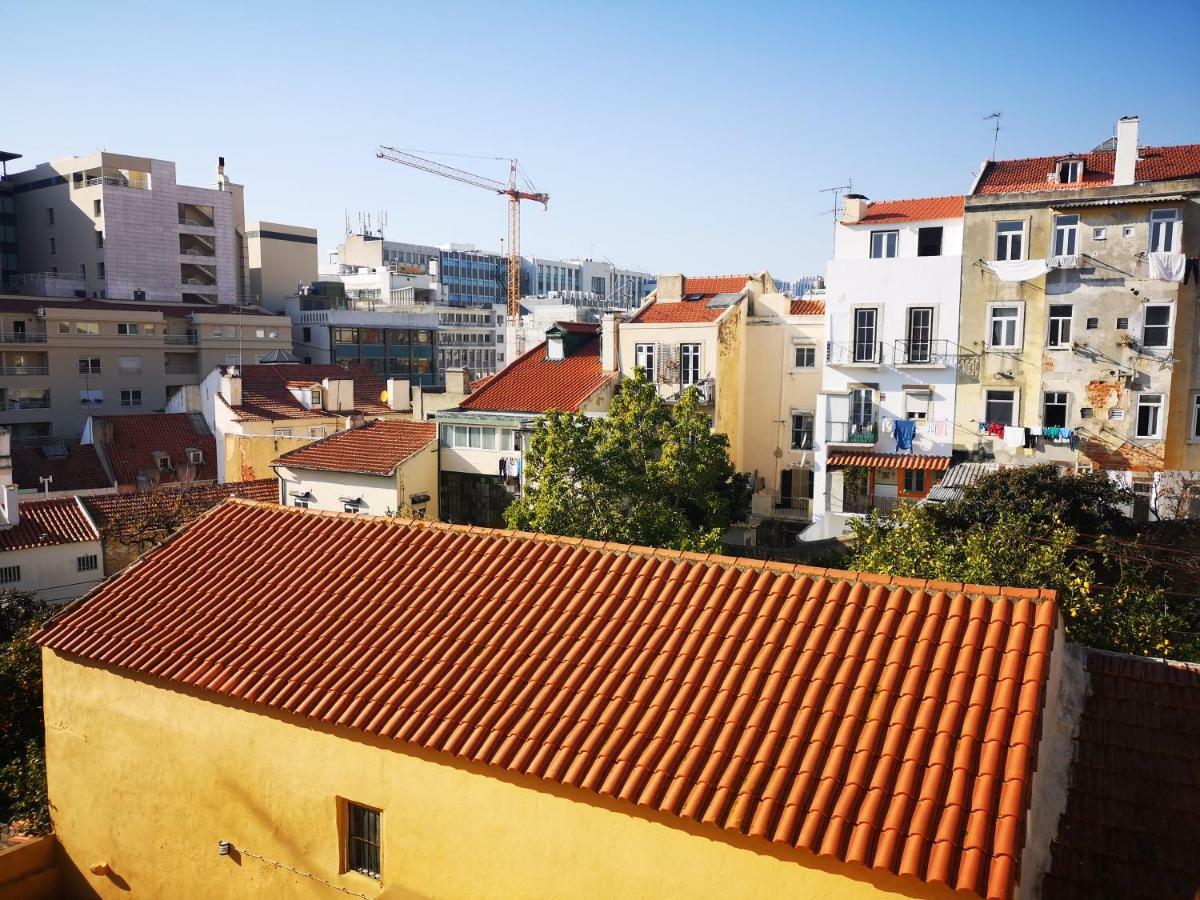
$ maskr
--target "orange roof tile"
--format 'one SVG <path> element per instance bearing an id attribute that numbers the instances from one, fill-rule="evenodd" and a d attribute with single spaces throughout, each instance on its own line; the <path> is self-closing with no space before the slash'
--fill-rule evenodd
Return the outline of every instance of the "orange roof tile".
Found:
<path id="1" fill-rule="evenodd" d="M 19 519 L 16 527 L 0 528 L 0 551 L 12 551 L 99 540 L 99 532 L 75 497 L 44 500 L 21 500 L 18 505 Z"/>
<path id="2" fill-rule="evenodd" d="M 162 502 L 177 499 L 182 503 L 184 521 L 190 521 L 214 506 L 232 497 L 277 504 L 279 495 L 278 479 L 271 478 L 236 483 L 195 485 L 151 491 L 86 496 L 80 498 L 94 522 L 101 528 L 115 518 L 136 519 Z"/>
<path id="3" fill-rule="evenodd" d="M 569 353 L 562 360 L 554 361 L 547 359 L 545 342 L 528 351 L 492 377 L 479 389 L 472 392 L 460 404 L 461 409 L 510 412 L 543 413 L 551 411 L 573 412 L 579 409 L 580 404 L 602 387 L 611 377 L 601 369 L 600 342 L 598 336 Z"/>
<path id="4" fill-rule="evenodd" d="M 1057 612 L 1052 592 L 929 582 L 383 517 L 360 517 L 228 501 L 52 621 L 37 640 L 60 653 L 590 792 L 788 847 L 1007 900 L 1021 852 Z"/>
<path id="5" fill-rule="evenodd" d="M 1071 190 L 1112 185 L 1116 151 L 1106 151 L 988 162 L 975 190 L 976 195 L 986 194 Z M 1200 144 L 1139 148 L 1139 160 L 1136 165 L 1135 179 L 1140 182 L 1159 182 L 1200 177 Z M 1058 161 L 1067 157 L 1082 159 L 1085 165 L 1082 182 L 1063 184 L 1047 181 L 1048 174 L 1054 172 Z"/>
<path id="6" fill-rule="evenodd" d="M 739 293 L 744 290 L 752 275 L 741 275 L 709 276 L 684 276 L 683 295 L 697 294 Z"/>
<path id="7" fill-rule="evenodd" d="M 875 468 L 920 469 L 935 471 L 946 471 L 949 467 L 950 458 L 946 456 L 938 456 L 901 453 L 894 454 L 863 452 L 857 453 L 830 453 L 827 460 L 827 466 L 845 466 Z"/>
<path id="8" fill-rule="evenodd" d="M 284 454 L 274 460 L 274 465 L 283 465 L 293 468 L 349 472 L 391 476 L 399 465 L 415 455 L 437 439 L 437 426 L 431 422 L 375 420 L 360 427 L 338 432 Z"/>
<path id="9" fill-rule="evenodd" d="M 920 198 L 872 202 L 860 222 L 848 223 L 853 225 L 923 221 L 962 218 L 964 214 L 964 198 L 960 196 L 944 196 L 942 197 Z"/>
<path id="10" fill-rule="evenodd" d="M 709 307 L 708 303 L 716 294 L 704 294 L 697 299 L 676 301 L 653 301 L 634 316 L 631 322 L 642 324 L 690 324 L 715 322 L 730 306 Z"/>
<path id="11" fill-rule="evenodd" d="M 61 458 L 47 457 L 41 447 L 12 447 L 13 479 L 21 489 L 42 489 L 41 477 L 48 476 L 52 478 L 50 491 L 73 491 L 106 488 L 111 488 L 113 484 L 93 446 L 76 442 L 65 444 L 67 455 Z"/>
<path id="12" fill-rule="evenodd" d="M 364 365 L 310 364 L 249 365 L 241 368 L 242 386 L 242 405 L 232 408 L 240 420 L 270 420 L 324 418 L 344 414 L 349 411 L 330 412 L 309 410 L 291 393 L 290 389 L 319 384 L 324 378 L 353 380 L 354 401 L 358 412 L 376 415 L 388 413 L 392 410 L 379 398 L 386 389 L 386 382 L 375 371 Z"/>
<path id="13" fill-rule="evenodd" d="M 789 314 L 799 316 L 823 316 L 825 312 L 825 304 L 823 300 L 803 299 L 793 299 L 790 303 Z"/>
<path id="14" fill-rule="evenodd" d="M 214 481 L 217 477 L 216 445 L 214 437 L 200 417 L 185 413 L 156 413 L 150 414 L 109 416 L 96 419 L 111 426 L 111 439 L 103 441 L 103 449 L 119 485 L 137 487 L 139 472 L 156 473 L 159 481 L 164 483 L 177 482 L 179 469 L 190 464 L 186 450 L 192 447 L 203 452 L 203 462 L 197 466 L 193 476 L 195 481 Z M 160 470 L 155 452 L 166 453 L 172 465 L 170 470 Z"/>

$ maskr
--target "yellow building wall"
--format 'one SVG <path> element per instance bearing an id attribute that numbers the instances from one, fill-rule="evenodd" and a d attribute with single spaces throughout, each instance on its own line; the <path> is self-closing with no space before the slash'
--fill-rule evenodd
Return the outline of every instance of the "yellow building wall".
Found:
<path id="1" fill-rule="evenodd" d="M 276 478 L 271 463 L 280 455 L 313 442 L 313 437 L 276 437 L 269 435 L 244 435 L 227 433 L 224 437 L 225 470 L 227 482 L 238 482 Z"/>
<path id="2" fill-rule="evenodd" d="M 49 792 L 55 830 L 62 850 L 64 892 L 67 897 L 158 898 L 330 898 L 335 886 L 364 897 L 521 898 L 854 898 L 961 898 L 947 889 L 791 851 L 545 782 L 250 707 L 215 702 L 198 693 L 71 660 L 43 651 Z M 339 797 L 381 809 L 383 882 L 340 870 L 338 819 Z M 217 854 L 222 839 L 235 845 L 231 856 Z M 107 864 L 109 875 L 90 874 L 97 864 Z"/>
<path id="3" fill-rule="evenodd" d="M 408 516 L 414 513 L 409 499 L 413 493 L 429 493 L 430 499 L 424 508 L 425 518 L 432 520 L 439 520 L 439 449 L 437 439 L 432 444 L 404 462 L 397 470 L 397 494 L 398 514 Z"/>
<path id="4" fill-rule="evenodd" d="M 717 345 L 715 379 L 715 402 L 714 429 L 729 438 L 730 456 L 734 466 L 739 472 L 745 470 L 744 443 L 742 432 L 742 386 L 745 375 L 743 369 L 742 346 L 745 317 L 744 304 L 739 304 L 723 317 L 717 326 Z"/>

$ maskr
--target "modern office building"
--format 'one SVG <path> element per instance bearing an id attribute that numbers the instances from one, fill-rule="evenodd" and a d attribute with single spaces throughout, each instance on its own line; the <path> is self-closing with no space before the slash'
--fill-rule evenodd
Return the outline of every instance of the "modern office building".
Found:
<path id="1" fill-rule="evenodd" d="M 247 232 L 249 275 L 249 299 L 273 312 L 282 312 L 286 309 L 287 299 L 295 294 L 302 285 L 307 285 L 316 280 L 318 268 L 318 242 L 316 229 L 262 221 L 248 223 Z"/>
<path id="2" fill-rule="evenodd" d="M 19 274 L 19 267 L 17 250 L 15 202 L 13 192 L 13 183 L 7 179 L 7 165 L 10 161 L 20 158 L 21 154 L 0 150 L 0 289 L 3 289 L 11 277 Z"/>
<path id="3" fill-rule="evenodd" d="M 618 309 L 635 310 L 656 285 L 656 277 L 648 273 L 619 269 L 612 263 L 604 260 L 578 259 L 557 260 L 534 257 L 523 258 L 522 286 L 524 296 L 542 298 L 559 298 L 568 304 L 596 310 L 596 316 L 587 318 L 597 321 L 603 312 Z"/>
<path id="4" fill-rule="evenodd" d="M 15 206 L 20 274 L 9 279 L 9 288 L 57 296 L 102 299 L 231 303 L 242 301 L 248 294 L 248 267 L 242 185 L 232 183 L 224 173 L 223 158 L 218 161 L 215 188 L 200 188 L 177 183 L 174 162 L 106 152 L 100 152 L 42 164 L 8 176 Z"/>
<path id="5" fill-rule="evenodd" d="M 493 253 L 476 250 L 473 245 L 449 244 L 440 250 L 438 277 L 442 291 L 441 303 L 455 307 L 491 307 L 497 304 L 505 305 L 507 301 L 506 277 L 507 269 L 507 258 Z"/>

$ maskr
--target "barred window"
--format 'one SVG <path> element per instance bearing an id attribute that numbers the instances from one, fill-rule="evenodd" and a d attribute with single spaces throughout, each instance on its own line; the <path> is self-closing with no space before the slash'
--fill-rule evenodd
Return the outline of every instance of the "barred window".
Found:
<path id="1" fill-rule="evenodd" d="M 381 877 L 380 811 L 352 803 L 347 803 L 348 822 L 346 854 L 347 870 L 359 872 L 377 879 Z"/>
<path id="2" fill-rule="evenodd" d="M 98 567 L 98 556 L 94 554 L 77 557 L 77 571 L 81 572 L 90 571 L 95 571 Z"/>

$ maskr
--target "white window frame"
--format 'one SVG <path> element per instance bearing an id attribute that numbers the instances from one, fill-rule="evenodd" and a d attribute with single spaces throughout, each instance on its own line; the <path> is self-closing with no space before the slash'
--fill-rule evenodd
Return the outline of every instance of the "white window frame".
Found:
<path id="1" fill-rule="evenodd" d="M 292 432 L 291 428 L 272 428 L 272 435 L 274 438 L 285 437 L 292 437 Z"/>
<path id="2" fill-rule="evenodd" d="M 1079 238 L 1080 216 L 1076 214 L 1054 216 L 1052 235 L 1052 256 L 1076 256 L 1079 252 Z M 1073 222 L 1062 224 L 1063 220 L 1073 220 Z M 1060 237 L 1062 238 L 1060 247 Z"/>
<path id="3" fill-rule="evenodd" d="M 78 374 L 88 376 L 102 374 L 103 367 L 102 362 L 102 358 L 98 356 L 91 356 L 87 357 L 78 357 Z"/>
<path id="4" fill-rule="evenodd" d="M 657 345 L 653 343 L 635 343 L 635 366 L 639 366 L 644 369 L 646 380 L 650 382 L 655 382 L 657 377 Z"/>
<path id="5" fill-rule="evenodd" d="M 905 350 L 904 357 L 906 365 L 926 365 L 934 363 L 934 344 L 936 329 L 937 307 L 932 305 L 916 305 L 907 307 L 905 311 L 904 330 Z M 914 313 L 928 313 L 928 335 L 924 338 L 914 338 L 914 333 L 918 333 L 922 326 L 914 324 Z M 920 354 L 914 355 L 913 349 L 915 344 L 919 346 L 924 343 L 924 358 L 919 358 Z"/>
<path id="6" fill-rule="evenodd" d="M 869 238 L 869 259 L 891 259 L 898 258 L 899 240 L 899 231 L 895 229 L 871 230 Z M 876 252 L 877 237 L 880 239 L 879 253 Z"/>
<path id="7" fill-rule="evenodd" d="M 141 389 L 121 389 L 120 394 L 120 406 L 124 408 L 130 408 L 141 407 L 143 398 Z"/>
<path id="8" fill-rule="evenodd" d="M 922 424 L 928 422 L 932 414 L 934 399 L 933 389 L 929 386 L 913 386 L 903 388 L 903 407 L 905 418 Z"/>
<path id="9" fill-rule="evenodd" d="M 816 368 L 816 355 L 817 349 L 815 344 L 801 341 L 793 342 L 792 367 L 795 370 L 808 371 Z M 811 359 L 810 363 L 800 363 L 800 354 L 803 350 Z"/>
<path id="10" fill-rule="evenodd" d="M 1176 248 L 1183 246 L 1179 236 L 1182 224 L 1180 218 L 1179 211 L 1175 209 L 1152 209 L 1149 215 L 1149 231 L 1148 246 L 1149 252 L 1176 252 Z M 1160 239 L 1159 225 L 1165 225 L 1166 238 L 1165 242 Z"/>
<path id="11" fill-rule="evenodd" d="M 1018 350 L 1023 347 L 1024 303 L 1019 301 L 1005 302 L 997 301 L 987 303 L 986 345 L 989 349 Z M 995 310 L 1003 308 L 1015 308 L 1017 313 L 1015 318 L 1013 343 L 996 343 L 992 341 L 994 329 L 993 325 L 996 320 Z M 1004 317 L 1005 321 L 1010 317 Z"/>
<path id="12" fill-rule="evenodd" d="M 1157 392 L 1140 393 L 1136 406 L 1134 425 L 1134 437 L 1141 439 L 1160 439 L 1163 435 L 1163 428 L 1165 421 L 1165 394 Z M 1152 408 L 1156 409 L 1153 433 L 1142 433 L 1142 408 Z M 1154 402 L 1147 402 L 1150 398 L 1154 398 Z"/>
<path id="13" fill-rule="evenodd" d="M 1026 238 L 1027 220 L 1022 219 L 1018 220 L 996 220 L 994 232 L 995 239 L 994 243 L 995 257 L 996 261 L 1011 261 L 1022 260 L 1026 258 L 1027 244 Z M 1015 236 L 1019 241 L 1016 256 L 1012 252 L 1012 240 Z M 1010 226 L 1015 224 L 1020 226 L 1018 230 L 1010 230 L 1001 231 L 1001 226 Z M 1004 255 L 1000 253 L 1002 239 L 1004 243 Z"/>
<path id="14" fill-rule="evenodd" d="M 814 412 L 802 410 L 791 410 L 790 417 L 789 446 L 792 451 L 812 450 L 815 439 L 815 431 L 816 425 Z M 797 431 L 803 432 L 805 429 L 797 429 L 797 419 L 808 419 L 808 446 L 797 446 L 795 438 Z"/>
<path id="15" fill-rule="evenodd" d="M 702 344 L 693 342 L 679 344 L 679 351 L 680 366 L 679 370 L 680 384 L 681 388 L 697 384 L 701 381 L 702 351 Z"/>
<path id="16" fill-rule="evenodd" d="M 1047 303 L 1047 324 L 1046 345 L 1047 349 L 1069 349 L 1072 343 L 1071 335 L 1073 323 L 1074 306 L 1071 304 Z M 1069 311 L 1066 317 L 1058 316 L 1052 316 L 1051 311 L 1055 307 L 1066 307 Z M 1065 335 L 1062 325 L 1065 321 Z"/>
<path id="17" fill-rule="evenodd" d="M 1016 427 L 1020 420 L 1020 390 L 1016 388 L 988 387 L 983 390 L 983 401 L 982 420 L 990 423 L 996 421 L 988 417 L 988 408 L 992 401 L 991 394 L 1000 392 L 1012 394 L 1012 413 L 1010 422 L 999 423 Z M 1000 403 L 1009 401 L 996 401 Z"/>
<path id="18" fill-rule="evenodd" d="M 1173 346 L 1173 334 L 1175 309 L 1173 303 L 1153 303 L 1142 306 L 1140 334 L 1140 340 L 1142 347 L 1154 350 L 1159 350 L 1169 352 Z M 1168 320 L 1166 325 L 1153 325 L 1148 327 L 1161 328 L 1166 327 L 1166 343 L 1151 345 L 1146 343 L 1147 313 L 1148 309 L 1160 309 L 1165 307 L 1168 311 Z"/>
<path id="19" fill-rule="evenodd" d="M 1060 184 L 1074 184 L 1082 182 L 1084 165 L 1082 160 L 1073 158 L 1059 161 L 1056 167 L 1056 175 Z"/>
<path id="20" fill-rule="evenodd" d="M 1047 398 L 1051 396 L 1061 396 L 1063 399 L 1062 403 L 1055 402 L 1053 405 L 1057 406 L 1062 405 L 1064 412 L 1063 421 L 1063 425 L 1057 427 L 1070 427 L 1071 415 L 1071 397 L 1069 392 L 1065 391 L 1044 391 L 1042 393 L 1042 412 L 1041 419 L 1044 427 L 1046 424 L 1046 410 L 1051 404 Z"/>
<path id="21" fill-rule="evenodd" d="M 880 324 L 882 319 L 881 310 L 878 306 L 856 306 L 851 309 L 850 324 L 850 343 L 851 361 L 855 363 L 866 364 L 878 363 L 880 350 Z M 860 343 L 859 339 L 858 318 L 860 313 L 868 312 L 872 314 L 871 326 L 870 357 L 866 359 L 859 359 L 858 348 Z"/>
<path id="22" fill-rule="evenodd" d="M 104 390 L 96 388 L 80 389 L 80 401 L 81 405 L 104 405 Z"/>

